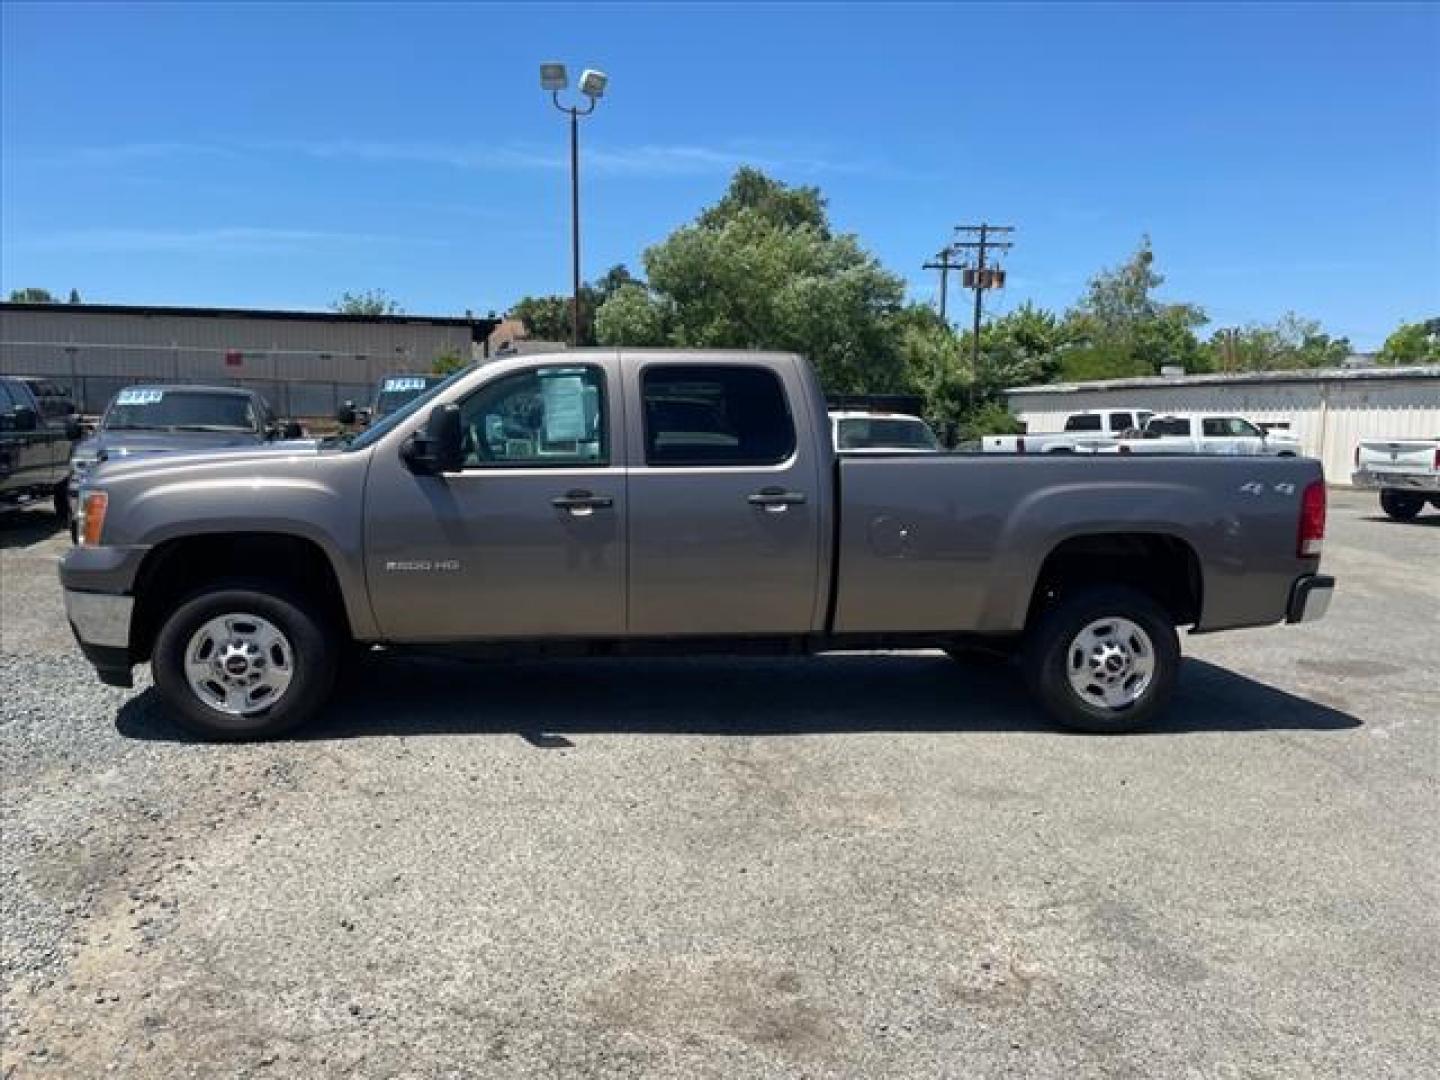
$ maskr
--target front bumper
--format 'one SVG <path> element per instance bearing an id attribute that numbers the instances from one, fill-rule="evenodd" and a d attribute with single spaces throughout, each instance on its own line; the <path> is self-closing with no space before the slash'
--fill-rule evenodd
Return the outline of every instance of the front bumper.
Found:
<path id="1" fill-rule="evenodd" d="M 1358 488 L 1375 489 L 1391 489 L 1413 491 L 1435 494 L 1440 494 L 1440 473 L 1417 473 L 1379 472 L 1363 469 L 1352 473 L 1352 485 Z"/>
<path id="2" fill-rule="evenodd" d="M 1327 612 L 1335 586 L 1334 576 L 1314 574 L 1301 577 L 1293 585 L 1287 610 L 1286 623 L 1313 622 L 1323 617 Z"/>
<path id="3" fill-rule="evenodd" d="M 129 647 L 134 598 L 130 596 L 85 592 L 66 588 L 63 592 L 67 619 L 83 653 L 95 668 L 102 682 L 111 685 L 129 687 L 133 685 Z"/>

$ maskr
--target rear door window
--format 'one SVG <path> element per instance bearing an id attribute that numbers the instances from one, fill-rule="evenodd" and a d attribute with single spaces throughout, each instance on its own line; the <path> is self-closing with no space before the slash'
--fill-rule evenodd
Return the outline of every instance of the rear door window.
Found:
<path id="1" fill-rule="evenodd" d="M 757 466 L 781 464 L 795 452 L 796 434 L 785 393 L 778 377 L 766 368 L 735 365 L 653 365 L 643 369 L 642 384 L 646 464 L 654 466 L 685 466 L 708 465 Z"/>
<path id="2" fill-rule="evenodd" d="M 1099 414 L 1073 415 L 1066 420 L 1064 431 L 1073 432 L 1102 431 L 1102 418 Z"/>
<path id="3" fill-rule="evenodd" d="M 1113 432 L 1119 432 L 1131 429 L 1134 426 L 1132 414 L 1127 412 L 1117 412 L 1109 415 L 1110 429 Z"/>
<path id="4" fill-rule="evenodd" d="M 1149 421 L 1146 429 L 1148 434 L 1155 436 L 1188 436 L 1192 433 L 1189 419 L 1169 418 L 1154 418 Z"/>

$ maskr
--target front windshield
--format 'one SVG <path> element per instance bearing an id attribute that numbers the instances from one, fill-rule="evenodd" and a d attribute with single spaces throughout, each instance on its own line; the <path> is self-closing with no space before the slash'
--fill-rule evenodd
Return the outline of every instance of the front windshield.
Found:
<path id="1" fill-rule="evenodd" d="M 476 366 L 472 364 L 453 373 L 404 405 L 380 419 L 358 435 L 341 437 L 345 450 L 360 450 L 372 445 L 427 405 L 441 392 L 462 377 L 474 370 Z"/>
<path id="2" fill-rule="evenodd" d="M 373 417 L 378 420 L 397 411 L 410 401 L 443 380 L 438 376 L 403 376 L 388 378 L 382 383 L 374 404 Z"/>
<path id="3" fill-rule="evenodd" d="M 153 388 L 127 388 L 120 392 L 107 410 L 102 426 L 107 431 L 139 430 L 181 431 L 257 432 L 261 423 L 250 396 L 245 394 Z"/>
<path id="4" fill-rule="evenodd" d="M 905 449 L 938 450 L 938 440 L 927 424 L 919 420 L 901 419 L 852 418 L 839 421 L 838 448 L 842 450 L 867 449 Z"/>

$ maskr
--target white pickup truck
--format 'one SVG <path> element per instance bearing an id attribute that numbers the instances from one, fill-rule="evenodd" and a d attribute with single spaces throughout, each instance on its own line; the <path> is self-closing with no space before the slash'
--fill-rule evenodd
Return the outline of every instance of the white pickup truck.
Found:
<path id="1" fill-rule="evenodd" d="M 1217 414 L 1159 414 L 1149 418 L 1141 431 L 1128 433 L 1097 451 L 1103 453 L 1214 454 L 1295 457 L 1301 453 L 1300 443 L 1292 434 L 1278 430 L 1266 431 L 1250 421 L 1238 416 Z"/>
<path id="2" fill-rule="evenodd" d="M 1391 519 L 1407 521 L 1416 517 L 1427 502 L 1440 511 L 1440 437 L 1431 439 L 1407 438 L 1363 440 L 1357 445 L 1352 483 L 1359 488 L 1379 490 L 1381 508 Z"/>
<path id="3" fill-rule="evenodd" d="M 914 415 L 873 410 L 831 410 L 832 442 L 839 453 L 940 453 L 941 446 L 933 430 L 922 418 Z"/>
<path id="4" fill-rule="evenodd" d="M 1032 454 L 1093 452 L 1104 446 L 1111 445 L 1124 433 L 1141 428 L 1152 415 L 1151 409 L 1113 408 L 1106 410 L 1088 411 L 1072 414 L 1066 419 L 1063 432 L 1054 433 L 1027 433 L 1020 435 L 1003 435 L 983 436 L 980 449 L 986 453 Z"/>

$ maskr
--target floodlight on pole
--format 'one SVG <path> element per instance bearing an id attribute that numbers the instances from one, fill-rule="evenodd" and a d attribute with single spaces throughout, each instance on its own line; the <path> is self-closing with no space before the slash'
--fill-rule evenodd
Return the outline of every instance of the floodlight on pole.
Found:
<path id="1" fill-rule="evenodd" d="M 603 72 L 593 69 L 583 70 L 578 87 L 587 100 L 585 107 L 564 105 L 560 99 L 560 92 L 568 87 L 568 76 L 564 63 L 546 62 L 541 65 L 541 87 L 551 93 L 553 103 L 558 110 L 568 115 L 570 122 L 571 199 L 572 219 L 572 315 L 571 344 L 578 347 L 581 333 L 580 303 L 581 289 L 580 258 L 578 119 L 593 112 L 608 85 L 608 77 Z"/>
<path id="2" fill-rule="evenodd" d="M 593 69 L 588 69 L 583 72 L 579 84 L 579 88 L 581 92 L 592 99 L 598 99 L 603 96 L 606 87 L 608 83 L 608 76 L 603 72 Z"/>

